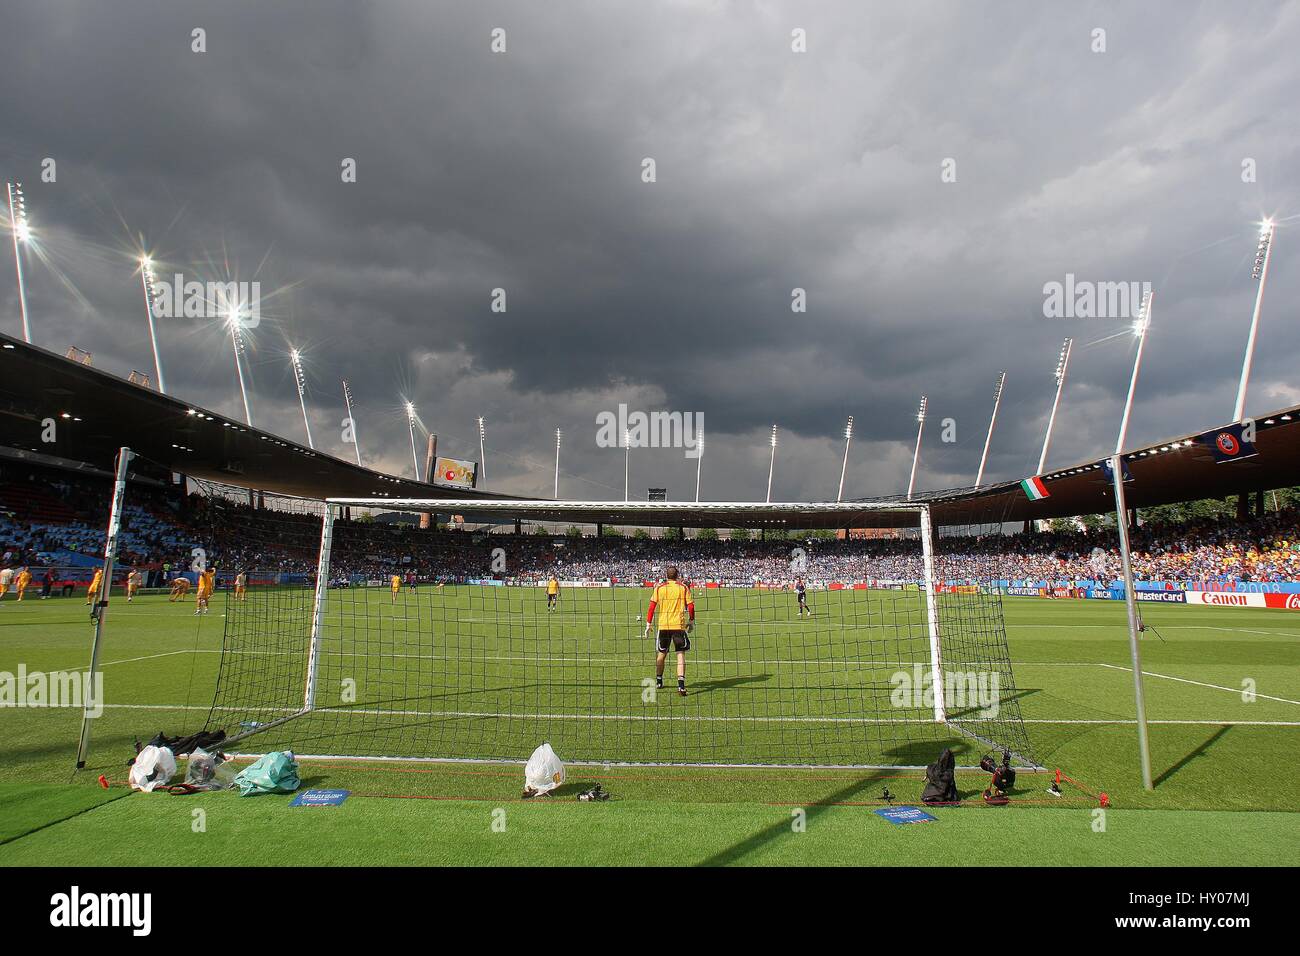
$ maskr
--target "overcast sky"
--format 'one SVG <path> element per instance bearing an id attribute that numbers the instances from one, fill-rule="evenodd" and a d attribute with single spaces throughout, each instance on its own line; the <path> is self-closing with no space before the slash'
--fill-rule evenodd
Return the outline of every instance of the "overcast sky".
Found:
<path id="1" fill-rule="evenodd" d="M 304 351 L 316 444 L 343 456 L 341 377 L 351 381 L 366 464 L 410 474 L 402 398 L 413 400 L 444 454 L 478 458 L 476 416 L 487 419 L 487 488 L 529 495 L 551 494 L 555 428 L 563 428 L 562 497 L 621 498 L 623 451 L 597 447 L 596 415 L 619 406 L 704 415 L 703 499 L 762 499 L 771 423 L 781 426 L 773 499 L 824 499 L 836 495 L 846 415 L 856 420 L 845 495 L 893 494 L 906 490 L 919 396 L 930 399 L 918 489 L 973 483 L 1000 369 L 1009 374 L 987 475 L 1015 480 L 1034 473 L 1053 394 L 1055 357 L 1066 335 L 1076 342 L 1050 463 L 1062 466 L 1111 452 L 1136 347 L 1127 317 L 1046 318 L 1043 285 L 1066 280 L 1152 283 L 1156 296 L 1130 445 L 1221 424 L 1230 418 L 1256 286 L 1250 275 L 1261 216 L 1279 219 L 1248 413 L 1300 402 L 1298 349 L 1300 3 L 1068 3 L 376 2 L 226 3 L 45 0 L 7 4 L 0 78 L 0 166 L 25 185 L 38 250 L 26 260 L 34 342 L 61 351 L 75 343 L 107 371 L 153 370 L 136 257 L 146 247 L 163 275 L 259 281 L 263 300 L 248 365 L 255 424 L 303 440 L 287 348 Z M 242 417 L 229 338 L 214 320 L 159 318 L 161 357 L 171 393 L 234 417 Z M 694 496 L 695 464 L 678 449 L 633 449 L 632 496 L 663 485 L 674 499 Z M 14 270 L 0 269 L 0 328 L 20 332 Z M 806 289 L 807 312 L 792 311 L 793 289 Z M 347 158 L 356 160 L 356 182 L 341 181 Z M 491 311 L 499 287 L 508 310 Z M 940 441 L 948 417 L 957 440 Z"/>

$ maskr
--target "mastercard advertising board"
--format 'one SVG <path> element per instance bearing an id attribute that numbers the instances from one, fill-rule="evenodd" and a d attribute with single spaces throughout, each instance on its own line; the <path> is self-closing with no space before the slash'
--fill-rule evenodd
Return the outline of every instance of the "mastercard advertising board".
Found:
<path id="1" fill-rule="evenodd" d="M 435 461 L 435 466 L 432 478 L 432 484 L 447 487 L 474 488 L 476 484 L 477 463 L 449 458 L 439 457 Z"/>

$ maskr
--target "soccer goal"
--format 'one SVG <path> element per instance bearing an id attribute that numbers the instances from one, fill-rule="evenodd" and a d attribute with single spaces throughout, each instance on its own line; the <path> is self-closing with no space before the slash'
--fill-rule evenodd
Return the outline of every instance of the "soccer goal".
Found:
<path id="1" fill-rule="evenodd" d="M 611 507 L 608 503 L 418 500 L 376 502 L 371 499 L 318 502 L 287 518 L 262 511 L 221 522 L 248 561 L 281 564 L 278 574 L 255 573 L 245 595 L 228 597 L 217 689 L 208 727 L 227 729 L 237 749 L 351 757 L 482 761 L 523 759 L 546 740 L 568 761 L 600 763 L 883 767 L 925 765 L 948 745 L 969 765 L 989 750 L 1008 750 L 1020 765 L 1036 766 L 1019 708 L 999 598 L 957 554 L 947 556 L 924 504 L 684 505 L 658 502 L 627 506 L 651 534 L 611 534 L 579 536 L 576 528 L 544 524 L 560 509 L 570 522 Z M 677 648 L 669 646 L 662 687 L 656 686 L 656 632 L 645 628 L 651 590 L 672 564 L 692 590 L 695 618 L 685 658 L 685 696 L 677 693 Z M 778 540 L 732 529 L 765 527 L 772 508 L 852 524 L 866 512 L 889 513 L 898 526 L 869 541 L 826 539 L 782 529 Z M 668 510 L 690 507 L 692 523 L 722 531 L 659 534 Z M 438 518 L 467 511 L 478 532 L 438 528 Z"/>

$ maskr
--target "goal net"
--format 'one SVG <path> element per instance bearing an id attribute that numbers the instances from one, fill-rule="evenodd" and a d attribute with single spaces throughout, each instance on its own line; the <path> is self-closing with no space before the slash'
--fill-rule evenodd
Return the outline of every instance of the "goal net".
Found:
<path id="1" fill-rule="evenodd" d="M 546 509 L 582 507 L 573 503 L 434 501 L 249 501 L 214 496 L 208 510 L 224 579 L 247 573 L 245 592 L 224 591 L 225 628 L 209 729 L 225 728 L 236 749 L 354 757 L 521 761 L 545 740 L 567 761 L 698 765 L 919 766 L 950 745 L 968 765 L 990 750 L 1008 750 L 1019 764 L 1036 766 L 1020 713 L 998 593 L 986 586 L 979 570 L 935 537 L 925 504 L 785 505 L 852 527 L 863 513 L 888 514 L 898 527 L 869 540 L 827 537 L 825 532 L 739 531 L 767 526 L 762 505 L 637 503 L 642 530 L 568 527 L 544 521 Z M 644 635 L 650 595 L 671 564 L 691 588 L 696 616 L 685 658 L 685 696 L 677 691 L 677 653 L 670 645 L 662 688 L 656 686 L 656 631 Z M 721 530 L 661 531 L 667 509 L 694 509 L 687 523 Z M 468 509 L 469 530 L 448 530 L 447 519 Z"/>

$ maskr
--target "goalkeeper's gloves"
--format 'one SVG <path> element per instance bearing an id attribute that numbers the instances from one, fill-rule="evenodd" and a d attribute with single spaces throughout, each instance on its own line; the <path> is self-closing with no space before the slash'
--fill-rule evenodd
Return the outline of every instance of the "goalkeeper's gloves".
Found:
<path id="1" fill-rule="evenodd" d="M 692 620 L 693 621 L 689 621 L 686 627 L 686 632 L 689 636 L 693 631 L 695 624 L 696 623 Z"/>
<path id="2" fill-rule="evenodd" d="M 649 638 L 651 629 L 651 622 L 647 621 L 644 628 L 643 637 Z"/>

